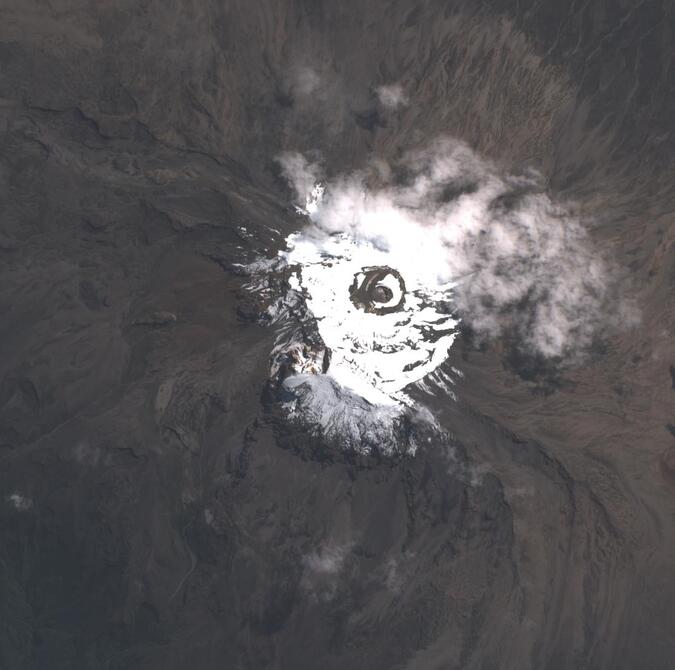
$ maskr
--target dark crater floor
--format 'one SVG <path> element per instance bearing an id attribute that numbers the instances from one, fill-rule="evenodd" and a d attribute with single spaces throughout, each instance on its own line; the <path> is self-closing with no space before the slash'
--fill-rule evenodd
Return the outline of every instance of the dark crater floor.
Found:
<path id="1" fill-rule="evenodd" d="M 405 1 L 179 0 L 132 2 L 0 0 L 0 668 L 11 670 L 254 669 L 664 669 L 675 666 L 675 165 L 674 10 L 668 0 L 560 0 Z M 329 172 L 352 171 L 375 158 L 392 159 L 443 134 L 453 135 L 507 170 L 538 169 L 552 197 L 574 200 L 596 243 L 618 266 L 622 290 L 640 306 L 640 326 L 604 333 L 603 343 L 584 364 L 553 370 L 516 354 L 508 341 L 457 339 L 448 364 L 462 371 L 454 401 L 441 395 L 423 400 L 444 428 L 411 458 L 337 457 L 310 431 L 282 423 L 264 407 L 274 329 L 261 324 L 238 264 L 276 254 L 287 234 L 303 226 L 273 158 L 282 150 L 320 151 Z M 394 82 L 404 85 L 408 105 L 393 111 L 377 101 L 376 87 Z"/>

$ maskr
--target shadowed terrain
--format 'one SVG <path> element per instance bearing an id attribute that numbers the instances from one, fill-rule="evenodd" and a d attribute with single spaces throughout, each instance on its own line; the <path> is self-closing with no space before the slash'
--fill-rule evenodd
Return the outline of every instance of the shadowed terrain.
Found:
<path id="1" fill-rule="evenodd" d="M 675 658 L 675 163 L 674 12 L 671 2 L 485 0 L 481 2 L 164 0 L 156 3 L 0 0 L 0 668 L 24 670 L 395 668 L 671 669 Z M 465 327 L 445 364 L 459 371 L 453 394 L 418 394 L 444 430 L 417 435 L 426 444 L 413 456 L 356 455 L 284 420 L 269 400 L 268 380 L 275 328 L 260 321 L 260 296 L 250 295 L 241 265 L 278 254 L 287 235 L 305 226 L 275 159 L 282 151 L 299 151 L 321 160 L 328 178 L 397 159 L 444 136 L 456 137 L 505 172 L 539 171 L 547 195 L 570 206 L 612 268 L 614 293 L 635 307 L 632 321 L 606 328 L 600 317 L 593 346 L 581 363 L 559 367 L 501 338 L 481 338 Z M 405 101 L 377 91 L 395 83 L 405 92 Z"/>

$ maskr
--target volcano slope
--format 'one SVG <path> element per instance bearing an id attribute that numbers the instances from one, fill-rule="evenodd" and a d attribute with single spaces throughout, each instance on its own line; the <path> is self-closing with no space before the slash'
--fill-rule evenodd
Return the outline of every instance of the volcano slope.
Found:
<path id="1" fill-rule="evenodd" d="M 675 655 L 675 345 L 673 7 L 669 2 L 491 0 L 460 2 L 235 0 L 116 2 L 2 0 L 0 7 L 0 588 L 0 667 L 13 669 L 224 668 L 672 668 Z M 446 135 L 458 139 L 505 175 L 537 170 L 547 196 L 572 206 L 594 250 L 612 260 L 615 316 L 624 302 L 637 305 L 617 319 L 599 313 L 586 357 L 563 365 L 531 351 L 508 329 L 486 336 L 465 324 L 444 366 L 458 371 L 452 391 L 418 395 L 418 402 L 439 421 L 435 429 L 414 428 L 422 446 L 413 454 L 357 453 L 308 424 L 288 421 L 268 383 L 276 327 L 266 319 L 268 293 L 247 291 L 250 264 L 277 257 L 288 235 L 307 226 L 275 158 L 297 151 L 322 164 L 325 178 L 391 164 Z M 268 294 L 284 293 L 271 279 Z"/>

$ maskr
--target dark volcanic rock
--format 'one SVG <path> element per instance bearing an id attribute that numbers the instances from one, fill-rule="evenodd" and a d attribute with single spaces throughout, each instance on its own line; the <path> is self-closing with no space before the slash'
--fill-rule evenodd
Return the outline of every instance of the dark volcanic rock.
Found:
<path id="1" fill-rule="evenodd" d="M 340 668 L 670 669 L 675 657 L 675 496 L 672 447 L 673 404 L 675 308 L 673 5 L 665 0 L 638 3 L 513 0 L 402 2 L 244 1 L 75 3 L 4 0 L 0 9 L 0 666 L 13 670 Z M 364 457 L 274 416 L 262 401 L 275 337 L 263 314 L 285 279 L 272 277 L 268 292 L 251 300 L 242 264 L 274 256 L 288 234 L 301 226 L 273 159 L 281 150 L 319 151 L 330 174 L 361 169 L 445 135 L 456 136 L 507 170 L 538 169 L 554 197 L 574 200 L 596 243 L 622 268 L 621 286 L 641 307 L 640 328 L 605 334 L 604 346 L 584 364 L 562 372 L 518 355 L 506 344 L 457 342 L 448 364 L 462 371 L 455 395 L 419 397 L 441 422 L 443 432 L 425 434 L 416 456 Z M 373 90 L 398 81 L 405 89 L 408 104 L 387 111 L 374 106 Z M 448 202 L 472 191 L 469 183 L 443 194 Z"/>

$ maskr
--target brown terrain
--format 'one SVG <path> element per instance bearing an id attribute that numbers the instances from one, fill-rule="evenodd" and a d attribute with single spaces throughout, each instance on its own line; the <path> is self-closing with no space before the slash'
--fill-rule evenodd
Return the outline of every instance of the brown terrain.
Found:
<path id="1" fill-rule="evenodd" d="M 88 0 L 0 0 L 0 668 L 9 670 L 254 669 L 672 669 L 675 663 L 675 13 L 668 0 L 452 1 L 173 0 L 105 3 Z M 584 363 L 552 371 L 519 356 L 500 339 L 476 344 L 468 332 L 451 350 L 449 364 L 462 371 L 456 402 L 441 396 L 426 401 L 452 436 L 408 458 L 366 458 L 309 446 L 313 438 L 271 417 L 264 400 L 274 329 L 259 324 L 235 264 L 276 253 L 288 233 L 304 225 L 274 159 L 281 150 L 320 152 L 330 172 L 352 171 L 376 158 L 391 160 L 448 133 L 507 171 L 535 168 L 543 174 L 549 194 L 574 206 L 596 245 L 613 264 L 617 291 L 635 306 L 640 320 L 605 330 Z M 395 80 L 405 88 L 409 104 L 393 111 L 380 104 L 373 90 Z"/>

